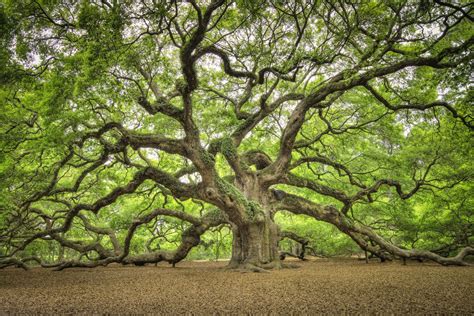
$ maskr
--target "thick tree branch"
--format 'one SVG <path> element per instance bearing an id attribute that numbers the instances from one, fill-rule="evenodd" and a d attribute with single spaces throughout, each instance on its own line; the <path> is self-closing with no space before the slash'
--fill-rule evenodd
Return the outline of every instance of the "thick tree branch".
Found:
<path id="1" fill-rule="evenodd" d="M 361 224 L 356 223 L 333 207 L 329 206 L 323 206 L 294 195 L 287 194 L 275 204 L 275 208 L 289 211 L 295 214 L 300 214 L 307 215 L 316 219 L 330 223 L 337 227 L 341 231 L 353 238 L 358 238 L 357 242 L 364 245 L 365 248 L 377 253 L 377 250 L 372 247 L 370 249 L 367 242 L 357 236 L 363 236 L 376 244 L 382 249 L 392 254 L 406 259 L 415 258 L 419 258 L 431 260 L 444 265 L 470 265 L 463 259 L 467 256 L 474 255 L 474 248 L 467 247 L 460 251 L 458 255 L 447 258 L 428 251 L 415 249 L 407 250 L 397 247 L 384 239 L 368 227 Z"/>

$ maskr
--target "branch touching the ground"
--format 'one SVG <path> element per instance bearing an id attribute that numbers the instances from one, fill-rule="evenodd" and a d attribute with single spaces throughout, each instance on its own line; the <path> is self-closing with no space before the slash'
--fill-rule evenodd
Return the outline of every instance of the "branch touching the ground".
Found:
<path id="1" fill-rule="evenodd" d="M 53 268 L 58 271 L 70 268 L 82 267 L 85 268 L 93 268 L 99 266 L 105 266 L 111 263 L 142 265 L 164 261 L 174 265 L 184 259 L 192 248 L 196 246 L 200 243 L 200 236 L 210 228 L 218 226 L 228 222 L 219 210 L 207 212 L 202 218 L 198 218 L 184 212 L 162 208 L 158 208 L 153 211 L 134 220 L 131 224 L 126 235 L 123 246 L 114 245 L 116 252 L 108 251 L 99 243 L 95 243 L 84 245 L 53 235 L 52 238 L 58 241 L 61 245 L 75 250 L 82 255 L 86 255 L 90 251 L 94 250 L 100 253 L 99 259 L 93 261 L 69 260 L 58 262 L 51 264 L 46 264 L 36 257 L 26 258 L 18 258 L 12 257 L 6 258 L 0 261 L 0 268 L 4 268 L 10 266 L 16 266 L 28 270 L 27 261 L 35 261 L 43 267 Z M 130 255 L 130 246 L 135 232 L 138 227 L 151 221 L 158 216 L 170 216 L 191 223 L 191 226 L 184 230 L 181 236 L 181 242 L 177 249 L 172 251 L 158 251 L 136 255 Z M 93 227 L 86 221 L 88 227 L 101 233 L 111 234 L 110 230 Z M 116 251 L 120 249 L 120 254 Z"/>
<path id="2" fill-rule="evenodd" d="M 283 198 L 275 202 L 274 207 L 281 210 L 285 210 L 295 214 L 306 215 L 314 218 L 334 225 L 342 232 L 347 234 L 352 238 L 360 245 L 372 252 L 378 253 L 379 251 L 369 245 L 369 240 L 374 242 L 377 246 L 391 254 L 406 259 L 420 258 L 434 261 L 442 265 L 470 265 L 464 260 L 466 256 L 474 255 L 474 248 L 470 247 L 466 247 L 459 252 L 455 257 L 443 257 L 430 251 L 414 249 L 408 250 L 403 249 L 387 241 L 367 226 L 355 222 L 332 206 L 324 206 L 295 195 L 286 194 Z M 366 239 L 358 238 L 360 236 L 366 237 Z"/>

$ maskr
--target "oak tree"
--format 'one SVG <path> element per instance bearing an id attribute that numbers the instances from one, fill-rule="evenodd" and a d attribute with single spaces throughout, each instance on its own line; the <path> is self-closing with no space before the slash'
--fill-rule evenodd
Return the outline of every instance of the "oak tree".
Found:
<path id="1" fill-rule="evenodd" d="M 174 1 L 138 0 L 123 1 L 3 0 L 0 6 L 1 32 L 1 113 L 1 237 L 2 265 L 24 266 L 31 260 L 57 268 L 88 267 L 118 263 L 140 265 L 165 261 L 174 264 L 185 258 L 207 230 L 226 224 L 233 232 L 231 267 L 255 270 L 282 267 L 277 242 L 285 236 L 307 245 L 307 241 L 293 232 L 280 230 L 274 219 L 277 212 L 289 212 L 332 224 L 365 251 L 379 258 L 428 259 L 444 265 L 463 265 L 465 256 L 474 254 L 474 248 L 464 247 L 457 255 L 400 247 L 378 231 L 376 223 L 383 219 L 383 210 L 418 196 L 417 205 L 457 190 L 450 200 L 452 206 L 463 204 L 467 247 L 472 243 L 472 186 L 472 90 L 473 5 L 466 1 L 391 1 L 241 0 Z M 40 240 L 55 243 L 78 254 L 77 258 L 46 263 L 44 258 L 29 255 L 27 250 Z M 182 234 L 175 250 L 148 247 L 172 221 L 182 223 Z M 139 234 L 149 250 L 141 253 L 131 249 Z"/>

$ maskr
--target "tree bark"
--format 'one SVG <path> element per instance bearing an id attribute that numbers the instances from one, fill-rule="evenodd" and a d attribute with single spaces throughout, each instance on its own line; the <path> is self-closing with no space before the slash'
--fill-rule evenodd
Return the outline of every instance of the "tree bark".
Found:
<path id="1" fill-rule="evenodd" d="M 277 226 L 269 215 L 265 215 L 263 220 L 248 222 L 241 226 L 233 225 L 232 230 L 233 234 L 232 255 L 229 267 L 234 268 L 243 268 L 252 270 L 255 268 L 277 268 L 281 266 L 279 256 L 278 248 L 279 234 Z"/>
<path id="2" fill-rule="evenodd" d="M 398 247 L 387 241 L 369 227 L 356 222 L 342 213 L 332 206 L 323 206 L 300 197 L 285 193 L 285 197 L 280 202 L 279 209 L 287 210 L 293 213 L 308 215 L 317 219 L 334 225 L 342 232 L 350 236 L 361 248 L 370 252 L 379 257 L 382 262 L 390 258 L 384 254 L 387 253 L 396 257 L 408 259 L 425 259 L 433 261 L 443 265 L 470 265 L 465 261 L 465 257 L 474 255 L 474 248 L 470 247 L 466 247 L 459 252 L 458 255 L 451 257 L 443 257 L 433 252 L 415 249 L 407 250 Z"/>

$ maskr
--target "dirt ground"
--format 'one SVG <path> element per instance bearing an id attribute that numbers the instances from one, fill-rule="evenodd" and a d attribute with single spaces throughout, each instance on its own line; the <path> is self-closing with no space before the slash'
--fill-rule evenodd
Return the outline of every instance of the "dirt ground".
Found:
<path id="1" fill-rule="evenodd" d="M 444 267 L 432 264 L 422 264 L 411 262 L 404 266 L 398 262 L 381 264 L 376 262 L 368 263 L 355 260 L 319 260 L 298 262 L 299 269 L 287 269 L 265 273 L 250 273 L 230 272 L 222 269 L 226 262 L 182 262 L 174 269 L 166 265 L 139 267 L 110 266 L 93 269 L 71 269 L 59 272 L 38 268 L 27 271 L 11 268 L 0 270 L 0 314 L 55 314 L 59 313 L 110 314 L 150 313 L 155 314 L 257 314 L 339 314 L 343 313 L 372 314 L 474 314 L 474 267 Z"/>

